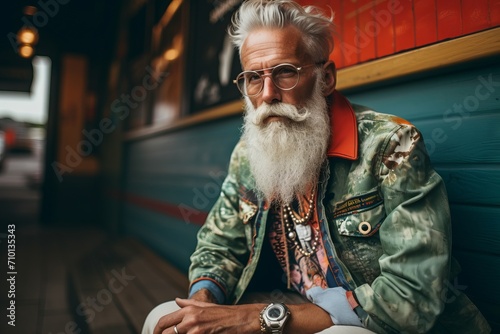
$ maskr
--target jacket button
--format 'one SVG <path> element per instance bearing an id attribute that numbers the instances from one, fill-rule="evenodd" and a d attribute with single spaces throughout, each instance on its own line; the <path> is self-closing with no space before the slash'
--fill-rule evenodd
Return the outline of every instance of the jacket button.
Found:
<path id="1" fill-rule="evenodd" d="M 361 234 L 366 235 L 370 233 L 372 229 L 371 224 L 369 222 L 363 221 L 365 222 L 361 222 L 358 226 L 358 230 Z"/>

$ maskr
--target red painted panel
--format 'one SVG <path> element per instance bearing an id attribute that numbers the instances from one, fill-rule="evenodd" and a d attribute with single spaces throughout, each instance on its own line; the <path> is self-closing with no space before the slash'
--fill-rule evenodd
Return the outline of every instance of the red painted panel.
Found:
<path id="1" fill-rule="evenodd" d="M 375 20 L 376 38 L 376 49 L 377 57 L 380 57 L 388 55 L 393 54 L 395 50 L 394 41 L 394 22 L 391 10 L 392 6 L 392 0 L 385 0 L 381 2 L 377 1 L 373 15 Z"/>
<path id="2" fill-rule="evenodd" d="M 415 31 L 413 15 L 413 9 L 412 2 L 406 1 L 392 0 L 392 7 L 391 5 L 394 20 L 395 40 L 395 46 L 396 52 L 411 49 L 415 47 Z"/>
<path id="3" fill-rule="evenodd" d="M 489 27 L 488 12 L 489 9 L 488 0 L 462 0 L 462 10 L 463 30 L 463 34 L 467 34 L 485 29 Z"/>
<path id="4" fill-rule="evenodd" d="M 357 44 L 357 5 L 356 0 L 344 0 L 344 19 L 342 33 L 342 39 L 341 50 L 344 61 L 344 66 L 348 66 L 353 65 L 359 62 L 359 50 Z"/>
<path id="5" fill-rule="evenodd" d="M 359 59 L 361 63 L 362 62 L 376 58 L 375 41 L 376 35 L 376 31 L 374 13 L 374 0 L 359 0 L 358 5 L 358 28 L 357 26 L 358 39 L 357 43 L 360 53 Z"/>
<path id="6" fill-rule="evenodd" d="M 414 3 L 415 27 L 415 42 L 416 46 L 420 46 L 436 42 L 437 38 L 437 26 L 436 9 L 435 0 L 416 0 Z"/>
<path id="7" fill-rule="evenodd" d="M 400 51 L 430 44 L 447 39 L 455 38 L 463 35 L 493 27 L 500 26 L 500 0 L 315 0 L 297 0 L 301 5 L 315 5 L 327 10 L 332 9 L 335 14 L 335 21 L 337 28 L 337 33 L 334 37 L 335 47 L 334 51 L 330 56 L 336 63 L 338 69 L 365 61 L 393 54 Z"/>
<path id="8" fill-rule="evenodd" d="M 459 37 L 462 33 L 461 7 L 460 9 L 461 1 L 459 0 L 447 0 L 445 1 L 436 1 L 437 8 L 438 26 L 438 40 L 441 40 L 454 37 Z"/>
<path id="9" fill-rule="evenodd" d="M 330 59 L 334 60 L 337 68 L 341 68 L 344 67 L 344 63 L 343 56 L 341 50 L 342 36 L 341 32 L 343 28 L 343 14 L 342 1 L 334 1 L 331 5 L 334 15 L 334 22 L 336 27 L 336 31 L 334 35 L 334 48 L 333 52 L 330 56 Z"/>
<path id="10" fill-rule="evenodd" d="M 492 27 L 499 26 L 500 24 L 500 0 L 491 0 L 489 1 L 490 21 L 490 26 Z"/>
<path id="11" fill-rule="evenodd" d="M 185 208 L 180 205 L 159 200 L 132 193 L 128 193 L 112 190 L 108 192 L 108 196 L 114 199 L 123 201 L 130 204 L 149 210 L 173 217 L 179 220 L 181 220 L 187 223 L 193 223 L 199 225 L 203 225 L 209 212 L 203 212 L 187 206 Z"/>

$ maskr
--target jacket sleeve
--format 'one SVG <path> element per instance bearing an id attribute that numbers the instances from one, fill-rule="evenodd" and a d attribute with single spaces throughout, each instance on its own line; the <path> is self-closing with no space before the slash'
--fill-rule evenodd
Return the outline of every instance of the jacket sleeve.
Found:
<path id="1" fill-rule="evenodd" d="M 224 294 L 227 301 L 237 283 L 249 255 L 245 233 L 245 226 L 239 216 L 239 190 L 238 179 L 241 145 L 240 143 L 232 153 L 228 174 L 222 185 L 220 196 L 211 210 L 204 225 L 199 230 L 197 236 L 198 241 L 197 246 L 190 259 L 191 263 L 189 271 L 189 277 L 191 285 L 202 280 L 209 280 L 220 288 Z"/>
<path id="2" fill-rule="evenodd" d="M 366 316 L 363 320 L 366 327 L 377 332 L 402 332 L 421 333 L 429 330 L 443 310 L 451 257 L 451 238 L 450 217 L 447 196 L 443 181 L 431 167 L 421 134 L 411 125 L 400 126 L 389 138 L 378 163 L 381 187 L 386 213 L 386 217 L 379 231 L 383 255 L 379 258 L 380 274 L 371 284 L 363 284 L 355 289 L 355 294 Z"/>

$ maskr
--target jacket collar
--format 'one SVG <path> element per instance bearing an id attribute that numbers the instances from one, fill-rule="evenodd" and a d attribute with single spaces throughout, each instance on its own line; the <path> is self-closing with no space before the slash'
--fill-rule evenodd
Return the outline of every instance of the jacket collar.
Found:
<path id="1" fill-rule="evenodd" d="M 358 157 L 358 138 L 356 117 L 351 104 L 342 94 L 335 90 L 333 94 L 333 104 L 330 111 L 331 131 L 331 137 L 329 147 L 327 153 L 327 157 L 338 157 L 351 160 L 356 160 Z"/>

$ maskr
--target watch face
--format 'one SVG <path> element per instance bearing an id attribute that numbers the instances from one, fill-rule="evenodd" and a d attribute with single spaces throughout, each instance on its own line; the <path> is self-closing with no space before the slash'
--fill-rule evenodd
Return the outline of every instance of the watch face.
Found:
<path id="1" fill-rule="evenodd" d="M 274 305 L 267 310 L 267 315 L 270 320 L 278 320 L 282 318 L 284 314 L 284 310 L 282 306 L 280 305 Z"/>

